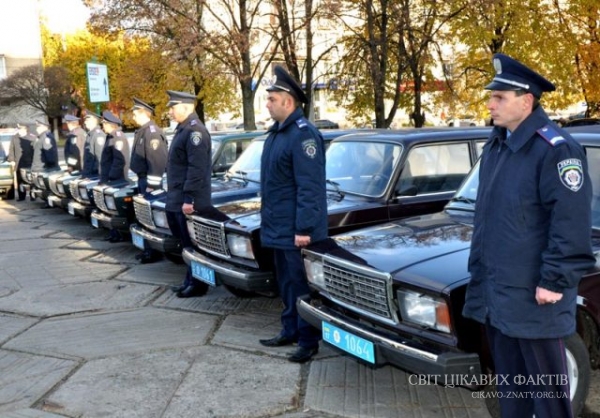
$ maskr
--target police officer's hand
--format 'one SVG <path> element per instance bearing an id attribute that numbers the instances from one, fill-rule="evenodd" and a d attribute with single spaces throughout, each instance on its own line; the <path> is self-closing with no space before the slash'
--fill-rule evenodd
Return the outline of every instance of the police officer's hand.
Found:
<path id="1" fill-rule="evenodd" d="M 194 211 L 193 204 L 188 203 L 184 203 L 182 206 L 182 212 L 187 215 L 192 214 Z"/>
<path id="2" fill-rule="evenodd" d="M 295 235 L 295 246 L 300 247 L 304 247 L 310 244 L 310 236 L 304 235 Z"/>
<path id="3" fill-rule="evenodd" d="M 548 304 L 548 303 L 552 304 L 562 299 L 563 295 L 560 293 L 554 292 L 547 289 L 540 287 L 536 287 L 536 300 L 539 305 Z"/>

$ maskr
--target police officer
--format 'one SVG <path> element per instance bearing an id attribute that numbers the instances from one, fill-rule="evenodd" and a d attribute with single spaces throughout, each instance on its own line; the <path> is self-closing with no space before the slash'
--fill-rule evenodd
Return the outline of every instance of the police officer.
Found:
<path id="1" fill-rule="evenodd" d="M 79 117 L 69 114 L 63 118 L 67 125 L 69 130 L 66 138 L 64 150 L 64 156 L 67 167 L 67 171 L 70 173 L 80 171 L 82 167 L 84 150 L 86 138 L 86 133 L 81 127 Z"/>
<path id="2" fill-rule="evenodd" d="M 121 129 L 122 123 L 118 117 L 109 111 L 105 110 L 102 114 L 102 126 L 104 131 L 107 135 L 102 154 L 100 164 L 100 184 L 111 184 L 129 179 L 128 175 L 130 156 L 129 145 L 127 140 Z M 123 241 L 123 237 L 117 228 L 111 228 L 107 241 L 114 243 Z"/>
<path id="3" fill-rule="evenodd" d="M 100 162 L 106 138 L 106 135 L 100 126 L 101 116 L 88 110 L 84 118 L 84 124 L 87 130 L 87 134 L 84 149 L 82 173 L 81 171 L 82 177 L 94 177 L 99 175 L 100 169 Z"/>
<path id="4" fill-rule="evenodd" d="M 168 154 L 166 139 L 162 131 L 151 118 L 154 114 L 154 108 L 140 99 L 133 98 L 134 104 L 132 109 L 133 115 L 133 119 L 140 128 L 136 131 L 132 151 L 130 169 L 138 175 L 138 188 L 140 194 L 144 194 L 160 188 L 162 177 L 165 172 Z M 143 264 L 151 262 L 159 258 L 161 254 L 147 247 L 143 252 L 136 257 Z"/>
<path id="5" fill-rule="evenodd" d="M 590 242 L 591 220 L 591 184 L 584 150 L 572 137 L 550 120 L 539 103 L 542 93 L 556 90 L 553 84 L 521 63 L 503 54 L 495 54 L 493 60 L 496 75 L 486 89 L 491 91 L 488 107 L 495 126 L 483 150 L 480 166 L 480 177 L 469 266 L 472 278 L 468 286 L 463 315 L 484 324 L 494 364 L 496 374 L 506 376 L 506 382 L 496 388 L 500 393 L 501 417 L 572 417 L 563 339 L 576 331 L 576 301 L 578 284 L 582 274 L 595 265 Z M 518 379 L 519 375 L 527 377 L 526 383 Z M 542 394 L 534 399 L 528 393 Z M 551 374 L 561 378 L 548 379 Z"/>
<path id="6" fill-rule="evenodd" d="M 309 293 L 300 249 L 327 239 L 327 210 L 325 172 L 325 150 L 321 134 L 304 116 L 300 103 L 307 103 L 307 97 L 301 88 L 282 67 L 276 66 L 275 71 L 276 80 L 268 89 L 267 107 L 275 123 L 269 130 L 262 155 L 261 166 L 261 193 L 262 197 L 261 216 L 261 241 L 263 246 L 273 248 L 275 269 L 279 290 L 284 306 L 281 316 L 282 330 L 275 338 L 260 340 L 261 344 L 270 347 L 283 346 L 298 342 L 298 349 L 287 358 L 293 362 L 307 362 L 318 352 L 319 332 L 299 316 L 296 307 L 297 297 Z"/>
<path id="7" fill-rule="evenodd" d="M 195 111 L 195 102 L 196 98 L 193 94 L 168 90 L 169 100 L 167 104 L 170 118 L 178 123 L 169 151 L 167 167 L 167 190 L 166 213 L 169 227 L 175 237 L 181 240 L 183 248 L 192 246 L 186 224 L 186 214 L 191 214 L 195 211 L 203 211 L 206 207 L 211 205 L 211 138 L 206 128 L 199 118 Z M 208 284 L 192 279 L 191 267 L 188 266 L 185 278 L 181 286 L 172 287 L 178 298 L 184 298 L 204 295 L 208 289 Z"/>
<path id="8" fill-rule="evenodd" d="M 56 140 L 50 129 L 50 124 L 42 120 L 36 120 L 36 132 L 38 136 L 34 144 L 34 148 L 33 159 L 31 168 L 32 172 L 38 172 L 44 170 L 57 170 L 60 168 L 58 162 L 58 150 Z"/>
<path id="9" fill-rule="evenodd" d="M 15 186 L 17 194 L 17 201 L 21 201 L 25 200 L 25 180 L 22 176 L 21 170 L 26 169 L 31 167 L 33 155 L 33 144 L 36 138 L 29 130 L 26 124 L 22 123 L 17 124 L 18 132 L 11 139 L 7 161 L 13 163 L 16 180 Z M 7 198 L 11 199 L 15 197 L 15 192 L 13 189 L 12 196 Z"/>

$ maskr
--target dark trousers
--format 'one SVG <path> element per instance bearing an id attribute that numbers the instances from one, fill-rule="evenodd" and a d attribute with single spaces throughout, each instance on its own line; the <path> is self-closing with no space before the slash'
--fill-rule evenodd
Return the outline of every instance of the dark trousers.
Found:
<path id="1" fill-rule="evenodd" d="M 187 248 L 192 247 L 192 244 L 187 227 L 187 221 L 185 215 L 181 212 L 167 211 L 166 214 L 168 225 L 174 237 L 180 240 L 182 244 L 182 248 Z M 182 284 L 184 286 L 193 286 L 200 283 L 192 279 L 191 267 L 188 265 L 185 278 Z"/>
<path id="2" fill-rule="evenodd" d="M 282 335 L 290 339 L 297 339 L 300 347 L 313 348 L 318 347 L 318 343 L 320 339 L 320 332 L 299 316 L 296 306 L 296 301 L 299 296 L 309 294 L 309 289 L 305 274 L 304 266 L 300 249 L 288 250 L 275 249 L 274 253 L 275 269 L 280 295 L 284 305 L 283 311 L 281 315 L 281 320 L 283 329 Z"/>
<path id="3" fill-rule="evenodd" d="M 531 339 L 515 338 L 507 336 L 491 325 L 487 323 L 486 331 L 495 367 L 495 373 L 499 376 L 497 388 L 498 392 L 503 394 L 499 398 L 502 418 L 529 417 L 535 416 L 541 418 L 573 418 L 567 376 L 566 352 L 563 340 L 558 338 L 544 339 Z M 503 381 L 500 376 L 507 377 Z"/>

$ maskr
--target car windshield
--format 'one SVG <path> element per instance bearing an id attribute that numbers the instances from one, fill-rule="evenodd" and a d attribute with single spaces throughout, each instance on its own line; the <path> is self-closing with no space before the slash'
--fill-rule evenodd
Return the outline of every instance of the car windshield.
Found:
<path id="1" fill-rule="evenodd" d="M 474 210 L 474 207 L 476 200 L 479 181 L 479 160 L 477 162 L 452 199 L 448 205 L 449 208 L 469 209 Z"/>
<path id="2" fill-rule="evenodd" d="M 373 196 L 381 196 L 387 188 L 393 173 L 402 153 L 402 147 L 396 144 L 373 142 L 343 141 L 334 141 L 327 150 L 326 165 L 326 174 L 328 181 L 328 189 L 354 194 Z"/>
<path id="3" fill-rule="evenodd" d="M 247 148 L 239 157 L 233 165 L 228 171 L 227 176 L 231 178 L 239 178 L 256 182 L 260 182 L 260 176 L 261 156 L 265 141 L 263 140 L 256 141 L 252 141 L 250 145 Z"/>

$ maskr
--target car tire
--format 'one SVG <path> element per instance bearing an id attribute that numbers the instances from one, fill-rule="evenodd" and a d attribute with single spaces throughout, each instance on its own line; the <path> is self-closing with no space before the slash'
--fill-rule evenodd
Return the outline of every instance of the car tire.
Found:
<path id="1" fill-rule="evenodd" d="M 591 373 L 591 367 L 588 352 L 582 339 L 578 334 L 574 334 L 564 339 L 567 358 L 567 365 L 570 384 L 571 384 L 570 392 L 573 414 L 575 416 L 579 416 L 583 410 L 589 389 Z M 501 418 L 500 405 L 496 396 L 486 396 L 485 401 L 488 411 L 493 418 Z M 496 392 L 496 386 L 489 385 L 484 388 L 484 392 Z M 576 383 L 574 386 L 572 382 Z"/>

